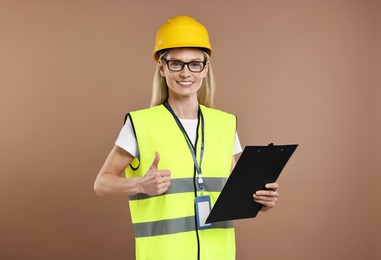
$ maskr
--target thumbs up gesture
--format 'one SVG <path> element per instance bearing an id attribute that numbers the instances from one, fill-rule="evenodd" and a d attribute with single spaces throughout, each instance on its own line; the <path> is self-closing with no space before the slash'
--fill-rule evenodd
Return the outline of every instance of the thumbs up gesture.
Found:
<path id="1" fill-rule="evenodd" d="M 154 160 L 151 166 L 145 175 L 141 180 L 140 184 L 141 192 L 150 195 L 158 195 L 162 194 L 167 191 L 170 185 L 170 180 L 171 180 L 170 176 L 171 174 L 170 170 L 158 170 L 158 166 L 160 158 L 160 154 L 156 151 Z"/>

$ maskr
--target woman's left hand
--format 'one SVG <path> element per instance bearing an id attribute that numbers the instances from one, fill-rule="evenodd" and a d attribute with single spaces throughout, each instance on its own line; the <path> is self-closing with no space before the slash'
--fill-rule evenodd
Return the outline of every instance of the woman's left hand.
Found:
<path id="1" fill-rule="evenodd" d="M 279 189 L 279 184 L 277 183 L 269 183 L 264 186 L 269 190 L 260 190 L 256 192 L 253 195 L 254 201 L 255 201 L 260 204 L 262 204 L 262 206 L 260 210 L 261 212 L 265 212 L 274 207 L 278 199 L 279 195 L 277 191 L 278 187 Z"/>

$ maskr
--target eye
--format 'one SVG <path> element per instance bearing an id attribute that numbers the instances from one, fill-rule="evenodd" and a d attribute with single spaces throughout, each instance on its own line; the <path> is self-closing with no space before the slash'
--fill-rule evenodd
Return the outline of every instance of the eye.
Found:
<path id="1" fill-rule="evenodd" d="M 192 70 L 198 70 L 202 69 L 203 65 L 203 63 L 201 62 L 193 61 L 195 62 L 190 62 L 189 65 Z"/>
<path id="2" fill-rule="evenodd" d="M 171 67 L 176 68 L 180 68 L 184 65 L 183 64 L 181 61 L 171 60 L 172 61 L 168 61 L 168 65 Z"/>

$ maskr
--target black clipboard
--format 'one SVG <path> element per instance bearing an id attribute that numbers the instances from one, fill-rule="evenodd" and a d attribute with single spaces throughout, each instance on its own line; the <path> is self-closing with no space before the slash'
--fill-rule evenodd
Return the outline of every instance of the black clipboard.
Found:
<path id="1" fill-rule="evenodd" d="M 294 152 L 298 145 L 297 144 L 287 145 L 275 145 L 271 144 L 267 146 L 246 146 L 243 151 L 238 161 L 207 219 L 206 223 L 257 217 L 256 216 L 261 208 L 261 204 L 255 202 L 252 196 L 256 191 L 265 189 L 265 184 L 275 182 L 288 161 Z"/>

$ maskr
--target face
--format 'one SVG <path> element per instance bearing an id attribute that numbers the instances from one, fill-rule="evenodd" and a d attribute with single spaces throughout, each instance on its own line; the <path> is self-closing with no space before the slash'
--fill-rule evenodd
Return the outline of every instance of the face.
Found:
<path id="1" fill-rule="evenodd" d="M 191 72 L 186 64 L 181 71 L 170 71 L 165 61 L 160 60 L 159 67 L 160 65 L 160 72 L 163 77 L 165 77 L 168 88 L 168 93 L 170 97 L 188 97 L 197 98 L 197 92 L 201 87 L 203 80 L 207 74 L 208 68 L 207 63 L 204 69 L 200 72 Z M 170 60 L 186 62 L 196 61 L 203 62 L 206 58 L 203 51 L 195 48 L 176 48 L 168 51 L 164 58 L 168 61 Z M 190 63 L 191 70 L 194 66 Z"/>

